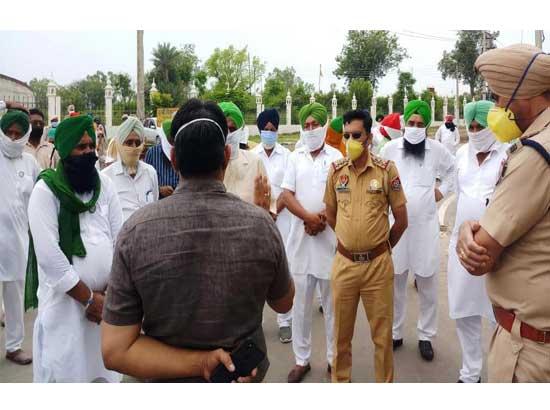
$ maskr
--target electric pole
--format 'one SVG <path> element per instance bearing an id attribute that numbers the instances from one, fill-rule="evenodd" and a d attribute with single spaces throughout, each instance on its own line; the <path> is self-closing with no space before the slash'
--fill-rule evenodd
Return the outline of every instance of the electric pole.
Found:
<path id="1" fill-rule="evenodd" d="M 144 103 L 144 59 L 143 36 L 143 30 L 137 30 L 137 116 L 142 122 L 145 116 Z"/>
<path id="2" fill-rule="evenodd" d="M 544 39 L 544 34 L 543 30 L 535 30 L 535 46 L 542 50 L 542 46 Z"/>

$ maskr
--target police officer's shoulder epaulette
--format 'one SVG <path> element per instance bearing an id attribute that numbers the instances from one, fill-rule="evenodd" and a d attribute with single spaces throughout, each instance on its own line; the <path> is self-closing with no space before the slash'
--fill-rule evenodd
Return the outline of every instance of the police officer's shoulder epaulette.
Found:
<path id="1" fill-rule="evenodd" d="M 335 171 L 337 171 L 344 167 L 344 166 L 349 165 L 349 158 L 345 157 L 346 158 L 342 158 L 332 163 L 332 165 Z"/>
<path id="2" fill-rule="evenodd" d="M 389 168 L 390 162 L 389 160 L 386 160 L 373 154 L 371 154 L 372 156 L 372 160 L 373 164 L 385 170 L 386 170 Z"/>

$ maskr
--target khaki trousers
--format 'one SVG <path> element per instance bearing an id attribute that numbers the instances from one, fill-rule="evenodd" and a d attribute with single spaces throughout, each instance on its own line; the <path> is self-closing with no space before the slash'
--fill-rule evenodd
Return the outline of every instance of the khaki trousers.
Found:
<path id="1" fill-rule="evenodd" d="M 332 275 L 332 288 L 333 294 L 335 327 L 334 338 L 335 351 L 332 372 L 332 382 L 349 382 L 351 378 L 352 358 L 352 341 L 359 299 L 362 300 L 371 331 L 371 336 L 375 349 L 375 376 L 376 382 L 393 382 L 393 354 L 392 333 L 393 311 L 393 288 L 394 274 L 393 265 L 390 253 L 386 252 L 369 263 L 355 263 L 337 253 L 333 262 Z"/>
<path id="2" fill-rule="evenodd" d="M 499 325 L 496 329 L 491 341 L 488 357 L 488 380 L 490 383 L 535 382 L 550 382 L 550 344 L 540 344 L 529 339 L 521 338 L 519 330 L 520 326 L 520 321 L 516 318 L 513 325 L 511 333 Z"/>

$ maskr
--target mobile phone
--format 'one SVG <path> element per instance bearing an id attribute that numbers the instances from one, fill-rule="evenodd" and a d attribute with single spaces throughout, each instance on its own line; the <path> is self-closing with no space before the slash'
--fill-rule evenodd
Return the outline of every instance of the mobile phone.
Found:
<path id="1" fill-rule="evenodd" d="M 210 381 L 214 383 L 229 383 L 236 380 L 240 377 L 244 377 L 249 376 L 254 369 L 263 361 L 266 355 L 262 350 L 260 350 L 252 340 L 247 339 L 233 352 L 230 355 L 236 370 L 234 372 L 230 372 L 225 366 L 226 365 L 220 363 L 216 368 L 211 376 Z"/>

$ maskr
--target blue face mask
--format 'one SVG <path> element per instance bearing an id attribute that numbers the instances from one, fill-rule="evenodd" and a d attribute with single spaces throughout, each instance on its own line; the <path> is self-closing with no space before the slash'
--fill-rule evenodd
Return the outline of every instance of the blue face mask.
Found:
<path id="1" fill-rule="evenodd" d="M 273 149 L 274 148 L 277 141 L 278 132 L 273 131 L 261 130 L 260 133 L 261 141 L 265 148 L 269 149 Z"/>

